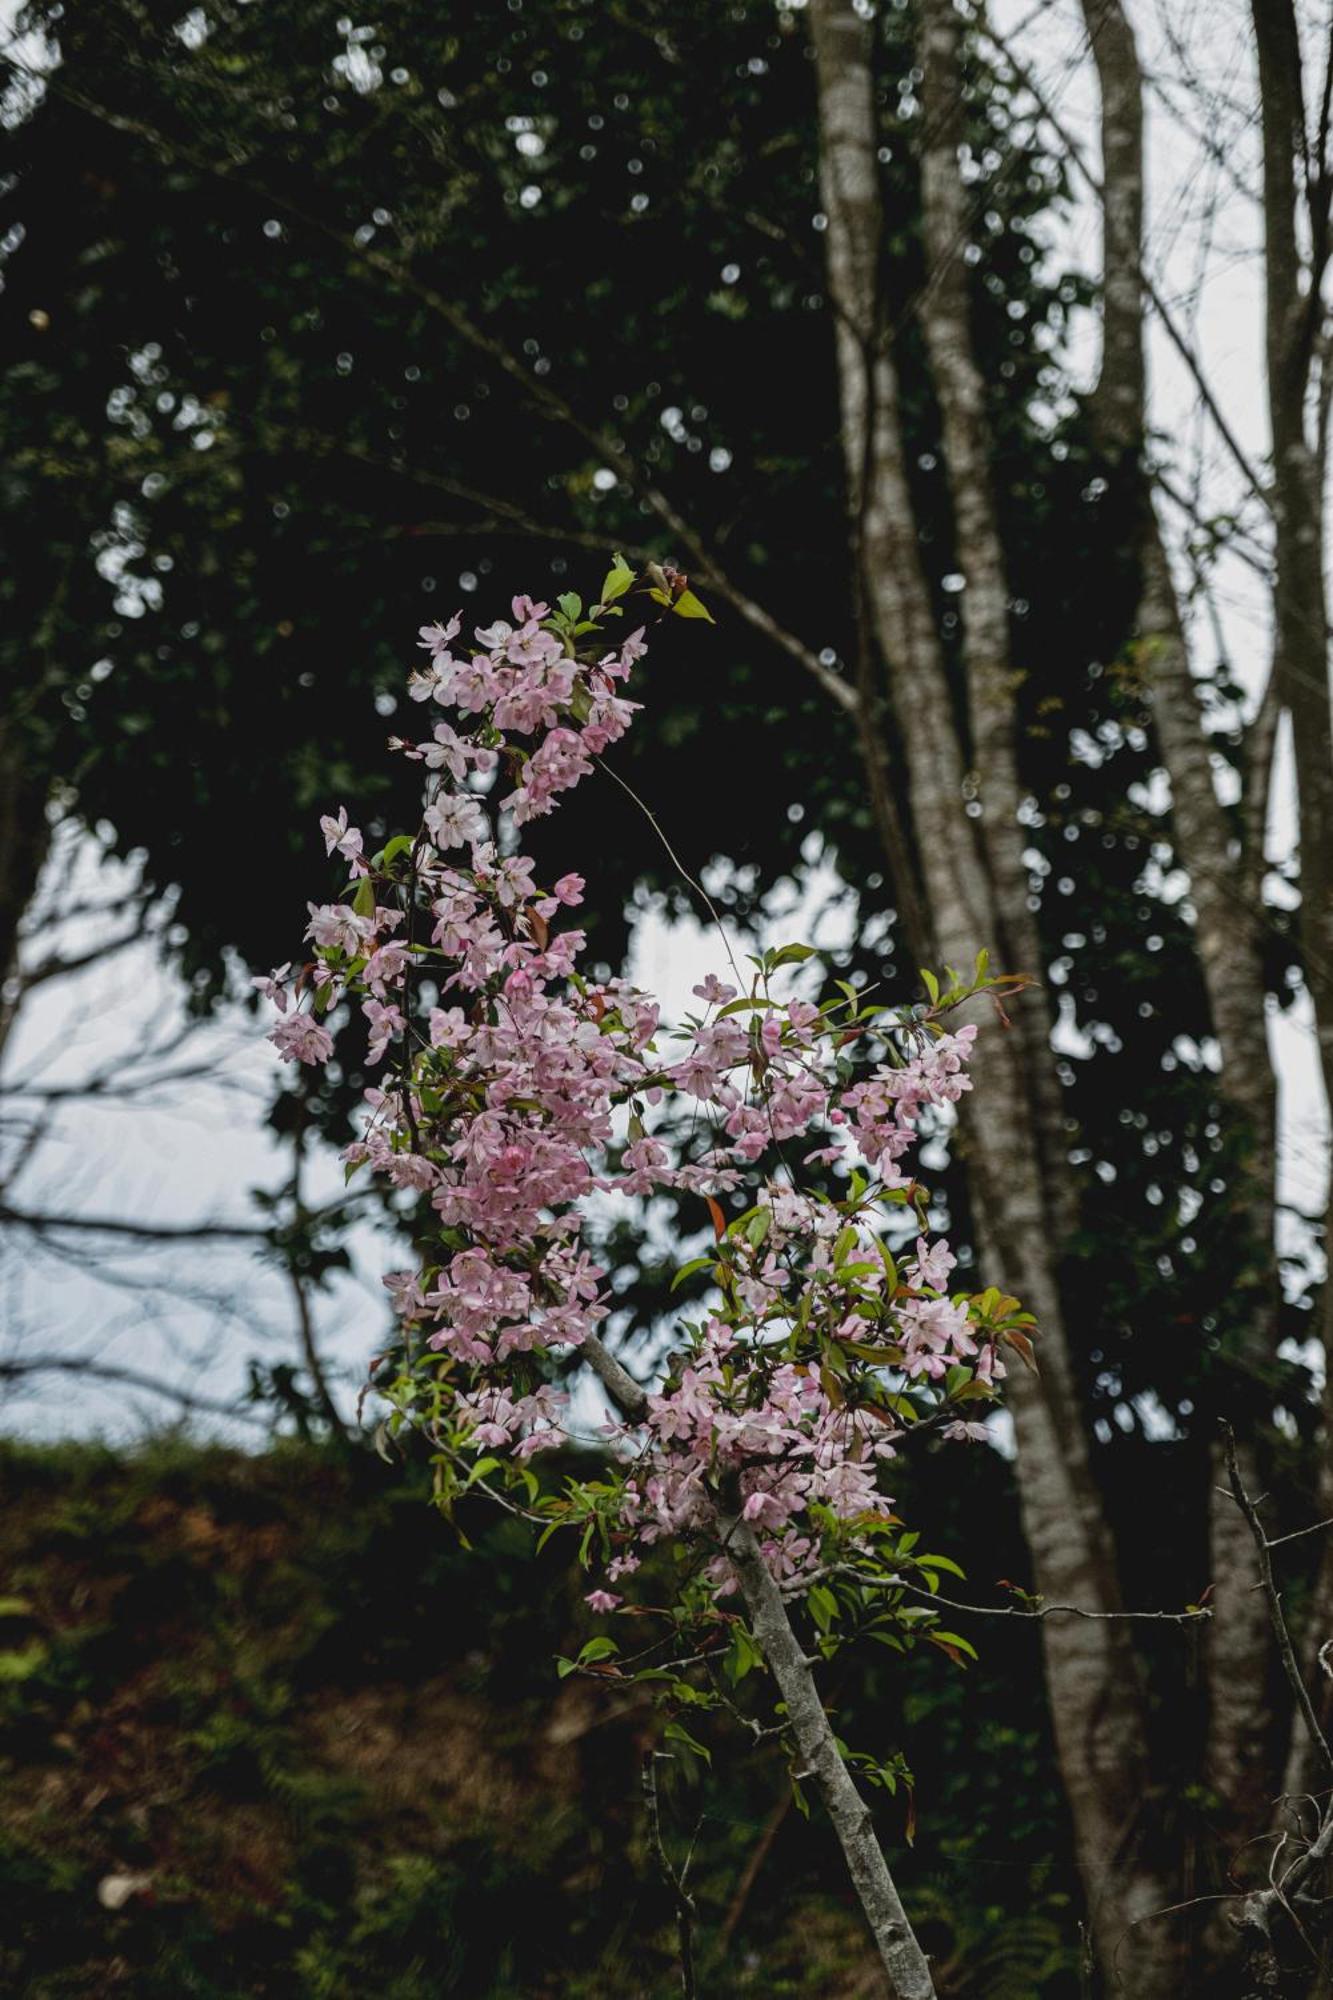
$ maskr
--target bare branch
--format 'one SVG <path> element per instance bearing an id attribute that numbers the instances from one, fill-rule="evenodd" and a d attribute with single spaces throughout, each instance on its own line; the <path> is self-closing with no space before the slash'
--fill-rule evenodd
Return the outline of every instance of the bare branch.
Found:
<path id="1" fill-rule="evenodd" d="M 1329 1770 L 1333 1773 L 1333 1753 L 1325 1736 L 1299 1668 L 1274 1577 L 1270 1556 L 1270 1545 L 1256 1506 L 1243 1483 L 1238 1463 L 1235 1434 L 1231 1426 L 1224 1423 L 1222 1427 L 1227 1474 L 1232 1496 L 1248 1527 L 1257 1552 L 1260 1582 L 1274 1634 L 1284 1675 L 1311 1737 Z"/>
<path id="2" fill-rule="evenodd" d="M 659 1870 L 672 1896 L 675 1914 L 680 1958 L 681 1988 L 685 2000 L 695 2000 L 698 1991 L 695 1976 L 693 1946 L 694 1903 L 685 1886 L 684 1872 L 676 1870 L 667 1853 L 662 1839 L 656 1772 L 656 1764 L 666 1753 L 650 1750 L 644 1754 L 642 1765 L 642 1786 L 649 1832 L 649 1846 Z"/>
<path id="3" fill-rule="evenodd" d="M 187 1411 L 226 1417 L 254 1425 L 265 1425 L 266 1419 L 259 1413 L 246 1409 L 243 1405 L 207 1397 L 175 1386 L 157 1377 L 132 1369 L 78 1357 L 39 1354 L 0 1360 L 0 1381 L 15 1382 L 32 1375 L 47 1373 L 69 1374 L 153 1393 L 175 1402 Z"/>

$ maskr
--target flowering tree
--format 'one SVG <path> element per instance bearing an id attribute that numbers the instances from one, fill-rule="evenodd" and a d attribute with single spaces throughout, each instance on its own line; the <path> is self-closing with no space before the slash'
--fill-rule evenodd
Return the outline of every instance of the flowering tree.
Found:
<path id="1" fill-rule="evenodd" d="M 661 615 L 708 616 L 680 576 L 653 569 L 641 581 L 619 557 L 589 610 L 571 593 L 551 607 L 523 597 L 458 653 L 460 618 L 421 631 L 426 660 L 408 686 L 432 718 L 425 740 L 391 746 L 424 767 L 423 822 L 370 854 L 344 808 L 321 825 L 348 878 L 342 899 L 310 906 L 311 963 L 258 981 L 280 1013 L 271 1037 L 285 1059 L 318 1065 L 333 1053 L 327 1017 L 347 999 L 358 1000 L 382 1081 L 369 1091 L 366 1136 L 348 1149 L 348 1176 L 365 1166 L 428 1203 L 421 1265 L 387 1279 L 403 1334 L 388 1427 L 416 1426 L 431 1440 L 441 1506 L 479 1489 L 542 1529 L 575 1528 L 593 1615 L 635 1635 L 631 1652 L 606 1628 L 560 1669 L 648 1681 L 667 1709 L 666 1735 L 700 1751 L 681 1716 L 717 1706 L 785 1741 L 799 1800 L 810 1783 L 827 1807 L 895 1994 L 913 2000 L 934 1990 L 851 1773 L 892 1791 L 909 1778 L 901 1761 L 849 1751 L 834 1737 L 812 1670 L 851 1639 L 870 1636 L 900 1651 L 930 1643 L 961 1660 L 968 1642 L 941 1629 L 930 1601 L 949 1559 L 919 1552 L 884 1484 L 903 1443 L 930 1430 L 959 1441 L 979 1437 L 1011 1348 L 1030 1361 L 1029 1317 L 1001 1293 L 949 1294 L 953 1255 L 929 1230 L 927 1195 L 907 1165 L 921 1119 L 967 1092 L 975 1025 L 946 1029 L 943 1017 L 976 994 L 1014 984 L 988 976 L 984 954 L 970 983 L 923 974 L 929 1001 L 902 1013 L 869 1003 L 847 984 L 819 1003 L 777 990 L 812 951 L 789 944 L 697 985 L 698 1013 L 666 1032 L 655 1000 L 621 979 L 591 980 L 578 970 L 585 934 L 559 921 L 585 900 L 579 874 L 542 886 L 517 834 L 591 773 L 639 708 L 623 691 L 646 646 L 642 627 L 610 645 L 605 631 L 641 593 Z M 697 1197 L 712 1243 L 675 1278 L 700 1296 L 673 1324 L 673 1352 L 639 1355 L 641 1382 L 603 1338 L 613 1309 L 596 1256 L 596 1224 L 608 1201 L 666 1191 Z M 588 1363 L 609 1399 L 601 1471 L 547 1490 L 531 1461 L 574 1438 L 570 1373 Z M 767 1723 L 755 1712 L 768 1674 L 779 1698 Z M 651 1578 L 653 1603 L 633 1601 Z"/>

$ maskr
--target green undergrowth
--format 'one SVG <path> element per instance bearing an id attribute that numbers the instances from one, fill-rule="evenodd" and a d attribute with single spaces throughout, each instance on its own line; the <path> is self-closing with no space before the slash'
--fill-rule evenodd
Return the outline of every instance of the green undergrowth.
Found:
<path id="1" fill-rule="evenodd" d="M 554 1655 L 575 1650 L 590 1629 L 579 1575 L 557 1543 L 536 1557 L 521 1523 L 469 1515 L 470 1550 L 430 1510 L 418 1471 L 314 1445 L 282 1445 L 255 1457 L 172 1439 L 124 1455 L 94 1446 L 0 1448 L 0 1992 L 40 1996 L 363 1996 L 399 2000 L 456 1994 L 474 2000 L 654 2000 L 678 1992 L 670 1907 L 645 1846 L 638 1771 L 657 1726 L 642 1694 L 555 1676 Z M 901 1678 L 840 1688 L 840 1726 L 926 1748 L 918 1845 L 908 1851 L 901 1802 L 884 1809 L 883 1828 L 949 1993 L 990 2000 L 1073 1995 L 1076 1921 L 1043 1801 L 1039 1713 L 1030 1695 L 1001 1723 L 981 1705 L 979 1676 Z M 711 1996 L 878 1996 L 882 1990 L 824 1828 L 794 1811 L 781 1762 L 732 1733 L 712 1762 L 665 1767 L 663 1814 L 677 1861 L 693 1843 L 702 1991 Z"/>

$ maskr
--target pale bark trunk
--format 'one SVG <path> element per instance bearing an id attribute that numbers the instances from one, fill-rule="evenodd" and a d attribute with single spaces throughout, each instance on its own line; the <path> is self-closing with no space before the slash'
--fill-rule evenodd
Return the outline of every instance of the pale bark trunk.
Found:
<path id="1" fill-rule="evenodd" d="M 896 375 L 879 308 L 878 268 L 882 223 L 877 172 L 871 33 L 848 0 L 814 0 L 811 11 L 820 110 L 822 187 L 830 292 L 835 309 L 847 472 L 866 598 L 887 670 L 910 783 L 912 818 L 937 952 L 961 970 L 1002 930 L 991 874 L 964 808 L 964 765 L 909 494 L 899 420 Z M 1020 1496 L 1037 1586 L 1043 1593 L 1108 1611 L 1116 1607 L 1113 1567 L 1088 1462 L 1086 1437 L 1071 1379 L 1053 1251 L 1055 1231 L 1043 1184 L 1040 1148 L 1019 1037 L 995 1034 L 980 1069 L 964 1137 L 991 1275 L 1025 1297 L 1042 1329 L 1040 1383 L 1020 1372 L 1009 1383 L 1020 1456 Z M 1045 1623 L 1043 1637 L 1056 1740 L 1098 1952 L 1109 1987 L 1152 2000 L 1176 1990 L 1161 1938 L 1144 1921 L 1170 1900 L 1140 1845 L 1148 1781 L 1140 1687 L 1123 1626 L 1080 1619 Z M 1002 830 L 1017 845 L 1016 824 Z"/>
<path id="2" fill-rule="evenodd" d="M 873 1818 L 847 1770 L 814 1680 L 811 1665 L 793 1629 L 786 1604 L 769 1571 L 750 1524 L 718 1504 L 717 1531 L 738 1578 L 756 1640 L 774 1676 L 802 1762 L 801 1779 L 813 1785 L 827 1811 L 889 1983 L 891 2000 L 934 2000 L 935 1989 L 928 1962 L 914 1934 L 874 1829 Z M 642 1417 L 648 1401 L 642 1389 L 595 1335 L 581 1349 L 621 1414 L 634 1421 Z"/>
<path id="3" fill-rule="evenodd" d="M 1264 975 L 1256 920 L 1235 901 L 1241 864 L 1214 786 L 1210 759 L 1165 550 L 1150 508 L 1142 551 L 1143 585 L 1138 628 L 1149 655 L 1150 687 L 1156 733 L 1171 782 L 1175 847 L 1189 877 L 1197 947 L 1212 1023 L 1222 1054 L 1222 1093 L 1244 1144 L 1233 1208 L 1253 1261 L 1251 1278 L 1231 1304 L 1240 1321 L 1237 1346 L 1218 1402 L 1237 1430 L 1243 1479 L 1251 1492 L 1262 1486 L 1253 1435 L 1260 1384 L 1273 1365 L 1279 1338 L 1279 1281 L 1275 1264 L 1276 1098 L 1266 1030 Z M 1208 1708 L 1204 1774 L 1223 1805 L 1223 1841 L 1235 1847 L 1263 1826 L 1279 1770 L 1270 1684 L 1271 1640 L 1250 1537 L 1241 1516 L 1225 1497 L 1221 1446 L 1212 1446 L 1208 1558 L 1214 1616 L 1207 1642 Z"/>
<path id="4" fill-rule="evenodd" d="M 967 585 L 961 603 L 974 780 L 981 811 L 979 830 L 999 923 L 991 953 L 1008 971 L 1029 971 L 1040 983 L 1017 997 L 1009 1011 L 1023 1038 L 1025 1067 L 1039 1141 L 1046 1203 L 1062 1247 L 1078 1224 L 1078 1204 L 1050 1039 L 1053 1024 L 1047 987 L 1039 979 L 1042 960 L 1036 921 L 1029 904 L 1030 885 L 1020 813 L 1026 795 L 1018 767 L 1015 726 L 1016 698 L 1022 676 L 1016 672 L 1010 647 L 1009 590 L 993 486 L 991 441 L 983 378 L 975 357 L 965 254 L 971 210 L 958 159 L 965 132 L 961 68 L 961 20 L 951 0 L 920 0 L 922 230 L 930 269 L 920 313 L 941 414 L 945 464 L 954 519 L 956 564 Z"/>
<path id="5" fill-rule="evenodd" d="M 1218 1400 L 1240 1434 L 1247 1484 L 1259 1485 L 1253 1440 L 1256 1384 L 1276 1356 L 1279 1290 L 1274 1258 L 1276 1150 L 1275 1091 L 1265 1027 L 1265 990 L 1257 915 L 1237 907 L 1237 888 L 1256 872 L 1240 854 L 1218 799 L 1169 565 L 1142 467 L 1146 422 L 1143 254 L 1144 213 L 1142 80 L 1134 36 L 1119 0 L 1082 0 L 1100 85 L 1104 224 L 1102 364 L 1094 404 L 1102 445 L 1140 489 L 1142 584 L 1138 623 L 1158 741 L 1171 784 L 1174 845 L 1190 880 L 1198 954 L 1213 1027 L 1223 1058 L 1222 1090 L 1244 1144 L 1242 1179 L 1233 1197 L 1238 1226 L 1248 1239 L 1255 1273 L 1246 1296 L 1233 1300 L 1242 1331 Z M 1261 1827 L 1276 1776 L 1274 1726 L 1269 1688 L 1271 1642 L 1256 1580 L 1254 1551 L 1243 1522 L 1224 1494 L 1220 1450 L 1214 1450 L 1208 1513 L 1214 1617 L 1209 1637 L 1206 1775 L 1222 1804 L 1222 1837 L 1232 1846 Z"/>
<path id="6" fill-rule="evenodd" d="M 838 1749 L 807 1660 L 793 1630 L 785 1604 L 747 1521 L 723 1518 L 721 1535 L 741 1585 L 754 1636 L 771 1668 L 803 1761 L 802 1776 L 816 1787 L 833 1826 L 893 1992 L 903 2000 L 933 2000 L 935 1988 L 927 1960 L 911 1928 L 878 1841 L 869 1808 L 859 1794 Z"/>

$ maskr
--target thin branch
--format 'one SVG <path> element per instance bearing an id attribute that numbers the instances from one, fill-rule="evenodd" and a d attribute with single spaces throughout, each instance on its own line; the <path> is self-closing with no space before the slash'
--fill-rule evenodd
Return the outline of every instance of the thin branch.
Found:
<path id="1" fill-rule="evenodd" d="M 1270 1551 L 1298 1539 L 1333 1527 L 1333 1517 L 1332 1517 L 1266 1541 L 1266 1546 Z"/>
<path id="2" fill-rule="evenodd" d="M 303 1172 L 309 1107 L 307 1090 L 303 1087 L 299 1099 L 293 1133 L 293 1164 L 290 1192 L 293 1215 L 290 1250 L 287 1267 L 295 1303 L 300 1347 L 319 1407 L 334 1439 L 346 1441 L 349 1432 L 329 1386 L 319 1349 L 314 1315 L 310 1300 L 308 1283 L 299 1266 L 303 1229 L 315 1219 L 302 1200 Z"/>
<path id="3" fill-rule="evenodd" d="M 1256 1506 L 1244 1486 L 1239 1470 L 1234 1431 L 1228 1423 L 1222 1424 L 1226 1468 L 1231 1492 L 1255 1543 L 1261 1584 L 1285 1677 L 1310 1735 L 1328 1768 L 1333 1772 L 1333 1753 L 1324 1734 L 1298 1664 L 1276 1584 L 1270 1557 L 1270 1545 Z"/>
<path id="4" fill-rule="evenodd" d="M 1040 1621 L 1051 1616 L 1064 1615 L 1101 1622 L 1159 1622 L 1183 1625 L 1210 1620 L 1214 1614 L 1208 1607 L 1199 1606 L 1180 1612 L 1158 1610 L 1100 1611 L 1063 1603 L 1026 1606 L 1015 1605 L 987 1607 L 960 1601 L 911 1583 L 899 1576 L 886 1577 L 835 1564 L 827 1573 L 847 1575 L 864 1584 L 901 1589 L 930 1603 L 956 1612 L 991 1618 L 1014 1618 Z"/>
<path id="5" fill-rule="evenodd" d="M 1140 258 L 1137 272 L 1148 298 L 1189 373 L 1221 439 L 1253 495 L 1271 510 L 1272 498 L 1246 454 L 1220 406 L 1198 358 L 1179 329 L 1162 294 Z M 1089 166 L 1077 141 L 1063 124 L 1025 64 L 1014 53 L 1008 39 L 995 30 L 981 13 L 974 18 L 974 26 L 1003 55 L 1017 81 L 1028 91 L 1090 191 L 1102 202 L 1104 191 L 1101 179 Z"/>
<path id="6" fill-rule="evenodd" d="M 27 1228 L 40 1235 L 72 1230 L 95 1234 L 108 1234 L 146 1242 L 178 1242 L 212 1240 L 266 1240 L 270 1230 L 257 1225 L 208 1222 L 173 1224 L 152 1224 L 98 1216 L 55 1216 L 18 1209 L 7 1203 L 0 1203 L 0 1223 Z"/>
<path id="7" fill-rule="evenodd" d="M 695 2000 L 698 1992 L 695 1976 L 693 1945 L 693 1928 L 695 1905 L 686 1888 L 684 1871 L 676 1871 L 666 1851 L 662 1837 L 656 1773 L 658 1759 L 671 1760 L 666 1753 L 650 1750 L 643 1755 L 642 1784 L 648 1826 L 650 1850 L 673 1899 L 680 1958 L 681 1990 L 685 2000 Z"/>
<path id="8" fill-rule="evenodd" d="M 17 978 L 20 999 L 34 988 L 55 978 L 71 975 L 101 962 L 142 941 L 150 934 L 145 920 L 141 918 L 130 930 L 118 936 L 69 955 L 55 952 L 29 969 L 19 971 Z"/>
<path id="9" fill-rule="evenodd" d="M 266 1425 L 265 1417 L 241 1405 L 198 1395 L 136 1370 L 109 1363 L 89 1361 L 76 1357 L 38 1355 L 0 1361 L 0 1381 L 14 1382 L 30 1375 L 42 1373 L 65 1373 L 153 1393 L 173 1401 L 188 1411 L 221 1416 L 255 1425 Z"/>

